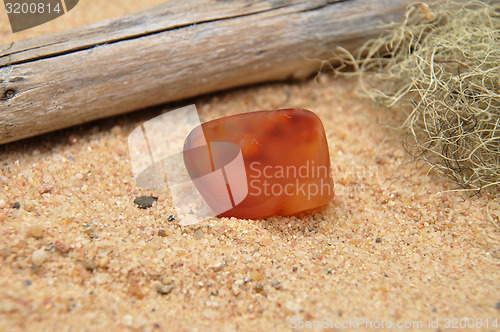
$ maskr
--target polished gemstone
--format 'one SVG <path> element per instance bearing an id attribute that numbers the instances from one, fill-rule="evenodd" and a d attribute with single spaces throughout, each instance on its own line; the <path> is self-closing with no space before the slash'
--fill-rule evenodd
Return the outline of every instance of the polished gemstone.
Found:
<path id="1" fill-rule="evenodd" d="M 185 165 L 191 178 L 208 205 L 219 216 L 256 219 L 271 216 L 289 216 L 327 205 L 334 196 L 334 187 L 331 175 L 328 146 L 322 122 L 313 112 L 302 109 L 282 109 L 276 110 L 252 112 L 234 115 L 206 122 L 191 131 L 186 140 L 183 155 Z"/>

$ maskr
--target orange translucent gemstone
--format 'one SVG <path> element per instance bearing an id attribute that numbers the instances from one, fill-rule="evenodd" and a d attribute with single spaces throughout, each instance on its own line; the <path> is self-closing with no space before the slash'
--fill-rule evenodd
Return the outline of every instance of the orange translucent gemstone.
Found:
<path id="1" fill-rule="evenodd" d="M 327 141 L 321 120 L 312 112 L 302 109 L 282 109 L 280 110 L 262 111 L 239 114 L 207 122 L 196 128 L 187 136 L 184 149 L 184 162 L 190 176 L 193 181 L 230 164 L 232 160 L 236 160 L 239 153 L 243 161 L 242 165 L 229 167 L 225 170 L 223 183 L 194 183 L 209 206 L 221 216 L 255 219 L 279 215 L 283 216 L 292 215 L 329 204 L 334 195 Z M 230 208 L 222 208 L 220 202 L 228 193 L 231 200 Z M 202 152 L 198 148 L 202 146 L 209 146 Z"/>

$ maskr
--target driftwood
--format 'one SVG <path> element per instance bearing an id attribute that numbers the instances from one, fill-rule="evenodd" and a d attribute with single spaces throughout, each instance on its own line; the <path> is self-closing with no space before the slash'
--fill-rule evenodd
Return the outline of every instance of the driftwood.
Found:
<path id="1" fill-rule="evenodd" d="M 150 9 L 120 18 L 59 33 L 21 41 L 0 47 L 0 144 L 101 118 L 233 87 L 266 81 L 305 77 L 318 70 L 322 60 L 330 59 L 334 48 L 339 45 L 351 50 L 380 33 L 380 24 L 401 20 L 406 7 L 412 0 L 342 0 L 288 1 L 276 0 L 260 1 L 174 0 Z"/>

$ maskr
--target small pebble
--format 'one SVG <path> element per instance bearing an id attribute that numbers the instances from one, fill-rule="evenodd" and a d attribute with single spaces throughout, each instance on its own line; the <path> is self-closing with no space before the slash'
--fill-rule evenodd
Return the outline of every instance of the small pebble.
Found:
<path id="1" fill-rule="evenodd" d="M 41 225 L 39 224 L 35 224 L 28 227 L 26 234 L 27 237 L 33 237 L 38 238 L 42 237 L 44 229 L 45 228 Z"/>
<path id="2" fill-rule="evenodd" d="M 131 327 L 133 324 L 133 317 L 130 315 L 125 315 L 123 318 L 123 324 L 127 327 Z"/>
<path id="3" fill-rule="evenodd" d="M 244 284 L 244 281 L 240 280 L 236 280 L 232 285 L 232 290 L 234 295 L 237 296 L 241 293 L 241 291 L 240 286 Z"/>
<path id="4" fill-rule="evenodd" d="M 19 209 L 21 206 L 22 205 L 18 202 L 16 202 L 12 204 L 11 207 L 17 209 Z"/>
<path id="5" fill-rule="evenodd" d="M 167 235 L 165 230 L 163 229 L 159 229 L 158 232 L 158 236 L 162 237 L 166 237 Z"/>
<path id="6" fill-rule="evenodd" d="M 250 278 L 255 281 L 259 281 L 263 279 L 263 274 L 258 271 L 254 270 L 253 269 L 250 273 Z"/>
<path id="7" fill-rule="evenodd" d="M 98 273 L 97 275 L 96 273 L 95 280 L 96 284 L 102 284 L 106 283 L 109 279 L 109 275 L 106 273 Z"/>
<path id="8" fill-rule="evenodd" d="M 78 135 L 74 134 L 73 134 L 68 137 L 68 142 L 72 145 L 73 145 L 79 142 L 80 138 Z"/>
<path id="9" fill-rule="evenodd" d="M 151 196 L 140 196 L 135 199 L 134 202 L 139 208 L 144 209 L 152 207 L 153 203 L 158 200 L 156 199 L 158 198 Z"/>
<path id="10" fill-rule="evenodd" d="M 274 279 L 272 279 L 271 282 L 271 286 L 275 288 L 275 289 L 279 289 L 281 288 L 281 284 L 278 280 Z"/>
<path id="11" fill-rule="evenodd" d="M 158 285 L 157 290 L 158 293 L 162 295 L 166 295 L 170 294 L 175 287 L 175 286 L 172 282 L 171 284 L 165 285 Z"/>
<path id="12" fill-rule="evenodd" d="M 109 260 L 109 258 L 110 257 L 106 256 L 99 259 L 98 259 L 97 263 L 96 263 L 99 268 L 104 269 L 104 270 L 108 268 Z"/>
<path id="13" fill-rule="evenodd" d="M 67 253 L 70 249 L 70 245 L 60 240 L 56 240 L 54 244 L 54 245 L 56 249 L 57 250 L 62 253 Z"/>
<path id="14" fill-rule="evenodd" d="M 139 299 L 140 299 L 144 298 L 145 294 L 144 294 L 140 285 L 136 281 L 132 281 L 129 285 L 129 289 L 128 290 L 131 295 Z"/>
<path id="15" fill-rule="evenodd" d="M 200 229 L 199 229 L 195 231 L 194 235 L 195 239 L 199 240 L 203 238 L 204 236 L 204 234 L 202 230 Z"/>
<path id="16" fill-rule="evenodd" d="M 256 292 L 260 292 L 264 291 L 264 287 L 262 283 L 257 283 L 254 288 L 254 289 Z"/>
<path id="17" fill-rule="evenodd" d="M 86 270 L 92 271 L 96 269 L 97 268 L 97 264 L 93 261 L 86 260 L 82 260 L 81 263 Z"/>
<path id="18" fill-rule="evenodd" d="M 36 204 L 35 202 L 31 200 L 28 200 L 24 202 L 24 210 L 28 212 L 35 212 L 36 208 Z"/>
<path id="19" fill-rule="evenodd" d="M 169 215 L 167 219 L 169 221 L 175 221 L 175 216 L 173 215 Z"/>
<path id="20" fill-rule="evenodd" d="M 94 225 L 86 225 L 86 228 L 84 229 L 84 233 L 90 237 L 91 239 L 96 238 L 98 238 L 99 237 L 95 234 L 96 228 Z"/>
<path id="21" fill-rule="evenodd" d="M 2 199 L 0 199 L 0 209 L 2 209 L 6 207 L 7 206 L 6 202 Z"/>
<path id="22" fill-rule="evenodd" d="M 46 251 L 42 248 L 33 252 L 31 258 L 33 264 L 38 267 L 44 263 L 48 255 L 47 255 Z"/>
<path id="23" fill-rule="evenodd" d="M 381 242 L 381 238 L 379 237 L 377 237 L 375 241 L 376 243 L 380 243 Z"/>
<path id="24" fill-rule="evenodd" d="M 45 183 L 40 186 L 39 189 L 39 194 L 42 194 L 47 193 L 51 191 L 53 187 L 53 184 L 51 183 Z"/>
<path id="25" fill-rule="evenodd" d="M 80 192 L 85 193 L 87 192 L 88 188 L 89 187 L 85 184 L 80 188 Z"/>
<path id="26" fill-rule="evenodd" d="M 293 272 L 296 272 L 298 269 L 295 265 L 292 269 Z"/>
<path id="27" fill-rule="evenodd" d="M 225 264 L 223 263 L 218 263 L 213 266 L 212 267 L 212 268 L 214 272 L 218 272 L 222 270 L 224 268 Z"/>
<path id="28" fill-rule="evenodd" d="M 201 227 L 200 224 L 191 224 L 193 225 L 188 225 L 188 226 L 190 229 L 195 230 L 199 229 Z"/>
<path id="29" fill-rule="evenodd" d="M 498 310 L 500 310 L 500 302 L 498 302 L 495 304 L 495 308 Z"/>
<path id="30" fill-rule="evenodd" d="M 299 303 L 294 302 L 290 301 L 286 303 L 285 308 L 290 311 L 293 312 L 298 313 L 302 308 Z"/>
<path id="31" fill-rule="evenodd" d="M 32 285 L 32 281 L 28 279 L 25 279 L 27 280 L 23 280 L 25 281 L 23 282 L 25 286 L 31 286 Z"/>
<path id="32" fill-rule="evenodd" d="M 120 125 L 116 125 L 112 127 L 111 132 L 114 135 L 121 135 L 123 134 L 122 127 L 121 129 Z"/>

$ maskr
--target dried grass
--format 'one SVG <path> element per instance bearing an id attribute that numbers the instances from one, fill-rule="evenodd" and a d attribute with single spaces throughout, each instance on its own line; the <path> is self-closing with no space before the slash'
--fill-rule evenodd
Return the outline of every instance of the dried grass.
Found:
<path id="1" fill-rule="evenodd" d="M 489 187 L 500 188 L 500 6 L 474 1 L 464 4 L 449 1 L 430 7 L 426 4 L 416 4 L 409 7 L 402 23 L 390 25 L 382 37 L 368 42 L 354 54 L 338 48 L 336 56 L 343 59 L 341 66 L 334 69 L 344 75 L 359 75 L 363 89 L 378 105 L 405 112 L 405 121 L 400 127 L 405 133 L 404 145 L 415 159 L 423 159 L 433 166 L 437 171 L 450 177 L 463 188 L 479 190 Z M 376 77 L 384 82 L 381 88 L 366 88 L 367 79 Z M 351 66 L 355 69 L 353 73 L 342 72 L 344 66 Z"/>

